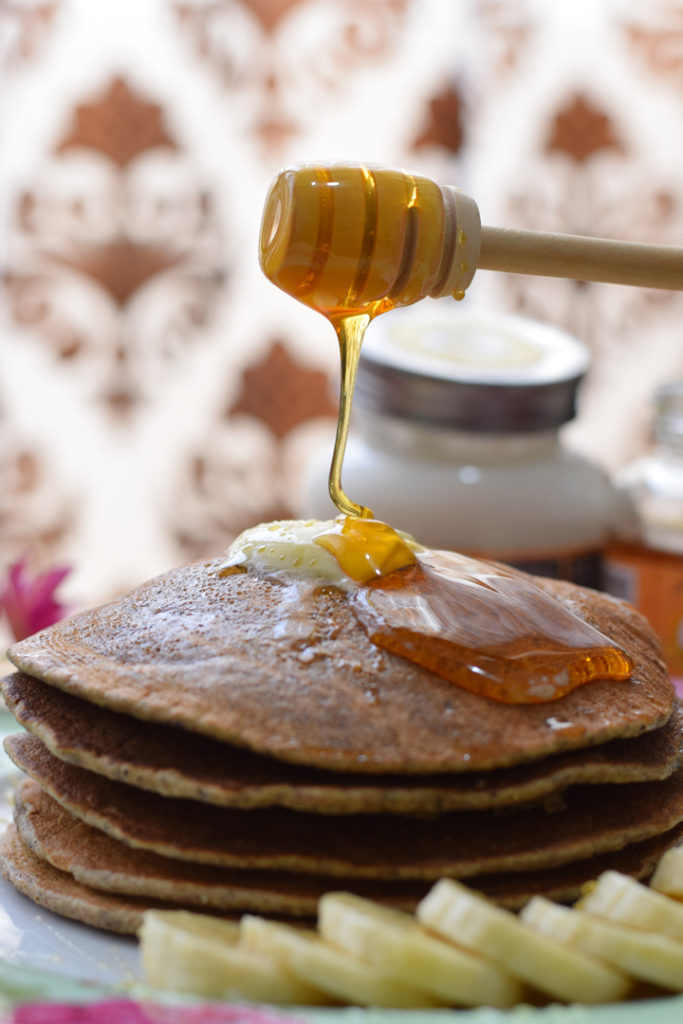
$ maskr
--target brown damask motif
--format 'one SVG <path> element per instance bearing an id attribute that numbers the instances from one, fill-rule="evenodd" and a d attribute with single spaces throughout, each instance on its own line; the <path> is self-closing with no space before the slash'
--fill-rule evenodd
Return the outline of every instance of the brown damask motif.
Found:
<path id="1" fill-rule="evenodd" d="M 116 77 L 102 96 L 91 102 L 78 105 L 74 112 L 73 125 L 56 147 L 56 152 L 62 154 L 74 149 L 84 149 L 96 151 L 107 157 L 117 166 L 123 169 L 134 159 L 144 153 L 157 148 L 162 148 L 177 151 L 179 147 L 165 127 L 162 108 L 158 104 L 147 101 L 132 90 L 123 78 Z"/>
<path id="2" fill-rule="evenodd" d="M 416 150 L 434 146 L 456 155 L 463 147 L 463 113 L 460 93 L 454 85 L 447 85 L 429 101 L 423 126 L 411 147 Z"/>
<path id="3" fill-rule="evenodd" d="M 136 293 L 154 278 L 179 265 L 188 255 L 187 251 L 172 251 L 164 245 L 138 242 L 123 234 L 101 242 L 84 242 L 68 251 L 51 253 L 46 250 L 42 254 L 56 264 L 60 264 L 90 279 L 106 291 L 116 305 L 123 311 Z"/>
<path id="4" fill-rule="evenodd" d="M 553 118 L 546 146 L 548 152 L 561 152 L 580 165 L 599 152 L 609 150 L 620 154 L 624 152 L 624 143 L 617 137 L 609 114 L 595 105 L 584 94 L 577 94 L 568 100 Z"/>
<path id="5" fill-rule="evenodd" d="M 30 4 L 20 3 L 15 0 L 0 0 L 0 68 L 10 69 L 25 63 L 35 56 L 41 44 L 52 28 L 59 8 L 59 2 L 47 2 Z"/>
<path id="6" fill-rule="evenodd" d="M 64 366 L 87 365 L 95 397 L 117 422 L 127 422 L 160 382 L 163 371 L 197 337 L 198 329 L 208 321 L 225 282 L 223 240 L 212 197 L 188 175 L 189 185 L 169 191 L 163 184 L 187 158 L 166 126 L 162 107 L 137 94 L 123 78 L 115 78 L 102 95 L 77 107 L 70 127 L 55 147 L 54 160 L 66 162 L 74 151 L 93 162 L 97 192 L 82 194 L 76 175 L 72 192 L 53 193 L 44 182 L 16 198 L 5 283 L 13 321 L 45 341 Z M 154 160 L 154 174 L 142 174 L 147 160 Z"/>
<path id="7" fill-rule="evenodd" d="M 228 415 L 246 414 L 260 420 L 270 431 L 276 439 L 281 440 L 295 428 L 310 419 L 336 416 L 336 406 L 330 398 L 330 388 L 327 376 L 321 371 L 311 369 L 293 359 L 284 342 L 275 339 L 263 360 L 243 370 L 241 386 L 237 399 L 229 406 Z"/>
<path id="8" fill-rule="evenodd" d="M 254 114 L 245 129 L 267 152 L 276 152 L 297 135 L 310 128 L 315 103 L 331 94 L 343 92 L 345 81 L 360 69 L 385 61 L 393 54 L 410 0 L 331 0 L 320 13 L 316 0 L 180 0 L 173 4 L 178 24 L 191 41 L 196 55 L 205 62 L 226 92 L 239 89 Z"/>

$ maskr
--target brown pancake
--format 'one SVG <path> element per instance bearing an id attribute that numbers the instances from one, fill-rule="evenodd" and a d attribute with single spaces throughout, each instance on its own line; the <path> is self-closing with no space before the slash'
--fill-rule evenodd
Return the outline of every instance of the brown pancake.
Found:
<path id="1" fill-rule="evenodd" d="M 537 578 L 538 585 L 626 650 L 636 666 L 629 682 L 593 681 L 550 704 L 508 706 L 471 694 L 424 669 L 373 645 L 339 589 L 242 573 L 219 576 L 220 558 L 177 569 L 149 582 L 122 599 L 78 615 L 12 646 L 9 657 L 19 669 L 74 694 L 137 717 L 177 725 L 284 760 L 337 770 L 410 773 L 489 770 L 640 733 L 664 724 L 670 715 L 675 694 L 659 655 L 657 640 L 644 619 L 621 601 L 564 583 Z"/>
<path id="2" fill-rule="evenodd" d="M 436 879 L 443 876 L 465 877 L 486 873 L 547 868 L 640 842 L 674 827 L 683 820 L 683 769 L 662 782 L 572 788 L 550 806 L 537 805 L 508 812 L 464 811 L 421 820 L 389 815 L 321 816 L 279 808 L 245 811 L 214 807 L 183 799 L 169 799 L 119 783 L 57 760 L 37 738 L 25 734 L 9 736 L 5 746 L 13 761 L 71 813 L 126 844 L 176 858 L 229 868 L 272 869 L 339 876 L 393 879 Z"/>
<path id="3" fill-rule="evenodd" d="M 318 899 L 331 888 L 353 889 L 357 894 L 410 911 L 427 892 L 428 884 L 418 882 L 388 882 L 332 878 L 292 873 L 225 869 L 177 860 L 127 846 L 75 817 L 44 793 L 36 783 L 27 779 L 18 787 L 15 811 L 15 824 L 24 843 L 38 856 L 60 870 L 70 872 L 80 883 L 97 889 L 231 911 L 245 911 L 292 916 L 316 916 Z"/>
<path id="4" fill-rule="evenodd" d="M 96 706 L 18 672 L 3 683 L 3 695 L 14 717 L 60 758 L 118 780 L 171 796 L 183 796 L 225 806 L 256 807 L 275 804 L 324 813 L 410 812 L 428 813 L 468 807 L 502 806 L 540 796 L 575 783 L 647 781 L 667 777 L 679 765 L 683 719 L 679 704 L 666 726 L 642 736 L 558 756 L 540 763 L 506 770 L 435 777 L 381 776 L 375 779 L 346 773 L 330 773 L 282 763 L 176 728 L 144 722 Z"/>
<path id="5" fill-rule="evenodd" d="M 130 848 L 77 819 L 43 792 L 34 782 L 25 779 L 18 790 L 14 821 L 23 842 L 37 856 L 91 888 L 138 897 L 164 899 L 192 907 L 261 913 L 316 916 L 318 899 L 327 891 L 342 889 L 411 912 L 428 891 L 432 883 L 330 878 L 273 872 L 233 871 L 180 861 Z M 583 885 L 608 869 L 622 871 L 639 878 L 649 876 L 663 852 L 676 843 L 683 833 L 682 825 L 669 832 L 617 852 L 543 871 L 511 873 L 473 877 L 468 883 L 496 900 L 499 904 L 515 910 L 535 894 L 561 900 L 576 899 Z"/>
<path id="6" fill-rule="evenodd" d="M 1 685 L 6 703 L 19 723 L 35 735 L 60 759 L 114 779 L 168 796 L 183 797 L 224 806 L 255 808 L 277 805 L 319 813 L 441 813 L 459 809 L 497 807 L 537 799 L 574 784 L 650 781 L 668 777 L 679 765 L 683 732 L 683 710 L 678 703 L 667 725 L 632 739 L 614 740 L 597 747 L 556 755 L 541 762 L 482 773 L 429 776 L 360 776 L 356 773 L 332 773 L 277 761 L 174 727 L 136 720 L 85 701 L 18 672 Z"/>
<path id="7" fill-rule="evenodd" d="M 0 874 L 20 892 L 35 903 L 56 914 L 107 931 L 136 935 L 142 923 L 143 914 L 149 909 L 170 910 L 185 909 L 176 903 L 128 896 L 91 888 L 76 881 L 71 874 L 54 868 L 51 864 L 35 855 L 22 841 L 14 825 L 8 825 L 0 837 Z M 313 927 L 314 921 L 306 918 L 296 919 L 276 916 L 276 920 Z M 222 912 L 209 908 L 205 912 L 220 918 L 238 921 L 240 915 Z"/>

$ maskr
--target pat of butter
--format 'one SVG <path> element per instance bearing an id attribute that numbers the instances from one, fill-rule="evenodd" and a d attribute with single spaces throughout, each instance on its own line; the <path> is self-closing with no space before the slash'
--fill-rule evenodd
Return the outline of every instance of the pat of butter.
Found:
<path id="1" fill-rule="evenodd" d="M 307 575 L 342 587 L 364 582 L 383 573 L 415 561 L 415 552 L 421 548 L 413 539 L 373 520 L 351 520 L 341 516 L 334 520 L 284 520 L 260 524 L 243 532 L 231 546 L 221 569 L 240 566 L 259 572 Z M 349 528 L 349 524 L 359 524 L 357 529 Z"/>
<path id="2" fill-rule="evenodd" d="M 335 527 L 334 520 L 283 520 L 263 523 L 248 529 L 239 535 L 228 550 L 226 562 L 221 568 L 240 566 L 264 573 L 275 572 L 313 576 L 341 585 L 351 582 L 332 553 L 316 543 L 316 538 L 333 531 Z"/>

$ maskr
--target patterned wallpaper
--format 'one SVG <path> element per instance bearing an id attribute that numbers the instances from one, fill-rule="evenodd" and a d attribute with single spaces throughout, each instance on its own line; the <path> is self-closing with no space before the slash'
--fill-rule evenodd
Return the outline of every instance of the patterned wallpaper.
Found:
<path id="1" fill-rule="evenodd" d="M 293 513 L 301 467 L 311 447 L 331 437 L 336 403 L 336 343 L 329 325 L 267 284 L 257 265 L 257 236 L 265 190 L 280 165 L 300 159 L 359 159 L 403 166 L 464 187 L 478 200 L 484 222 L 672 243 L 683 241 L 683 3 L 660 0 L 196 0 L 0 0 L 0 199 L 2 299 L 0 358 L 0 567 L 28 552 L 39 567 L 66 560 L 75 566 L 67 587 L 76 606 L 99 601 L 171 565 L 221 549 L 247 524 Z M 614 468 L 646 444 L 647 402 L 658 382 L 683 374 L 682 295 L 480 273 L 465 301 L 526 313 L 568 327 L 587 341 L 595 359 L 572 442 Z"/>

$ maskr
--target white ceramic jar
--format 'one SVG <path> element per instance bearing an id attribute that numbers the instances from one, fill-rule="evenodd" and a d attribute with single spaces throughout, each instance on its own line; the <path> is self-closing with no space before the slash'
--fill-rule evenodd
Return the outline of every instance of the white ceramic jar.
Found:
<path id="1" fill-rule="evenodd" d="M 601 554 L 624 507 L 605 471 L 561 443 L 560 428 L 574 417 L 577 388 L 588 367 L 588 352 L 576 339 L 557 329 L 523 318 L 435 305 L 381 316 L 370 326 L 363 349 L 356 390 L 352 428 L 343 469 L 343 486 L 349 497 L 372 508 L 376 517 L 412 534 L 424 544 L 501 560 L 541 573 L 598 586 Z M 319 451 L 308 468 L 300 513 L 323 518 L 333 513 L 326 487 L 330 451 Z"/>

